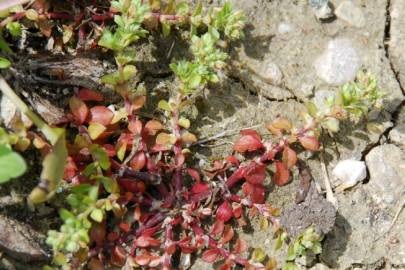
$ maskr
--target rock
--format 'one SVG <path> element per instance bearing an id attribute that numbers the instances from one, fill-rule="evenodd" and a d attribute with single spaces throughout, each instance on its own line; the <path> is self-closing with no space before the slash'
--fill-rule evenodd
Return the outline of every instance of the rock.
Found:
<path id="1" fill-rule="evenodd" d="M 294 29 L 294 27 L 290 24 L 283 22 L 278 25 L 278 33 L 281 34 L 286 34 L 292 32 Z"/>
<path id="2" fill-rule="evenodd" d="M 398 125 L 398 126 L 391 130 L 389 134 L 389 138 L 391 142 L 391 143 L 395 144 L 403 149 L 405 149 L 405 125 Z"/>
<path id="3" fill-rule="evenodd" d="M 336 225 L 332 231 L 327 235 L 323 244 L 323 251 L 320 257 L 323 262 L 333 269 L 348 269 L 355 264 L 365 265 L 365 269 L 379 269 L 370 267 L 384 260 L 387 265 L 403 265 L 405 262 L 405 232 L 402 228 L 405 221 L 405 215 L 400 216 L 396 225 L 389 231 L 390 225 L 397 209 L 397 206 L 387 206 L 383 204 L 378 204 L 373 198 L 373 193 L 376 191 L 369 188 L 367 184 L 354 189 L 350 194 L 336 193 L 339 203 L 339 213 L 336 220 Z"/>
<path id="4" fill-rule="evenodd" d="M 348 188 L 355 186 L 359 182 L 360 182 L 366 178 L 367 174 L 365 163 L 363 161 L 351 160 L 343 160 L 338 163 L 333 170 L 332 174 L 334 178 L 332 184 L 338 189 L 336 190 L 342 191 Z"/>
<path id="5" fill-rule="evenodd" d="M 389 49 L 389 56 L 392 62 L 394 68 L 403 87 L 405 84 L 405 29 L 405 1 L 401 0 L 392 0 L 391 3 L 390 14 L 391 20 L 390 37 L 388 49 Z"/>
<path id="6" fill-rule="evenodd" d="M 367 186 L 367 188 L 371 190 L 373 199 L 378 203 L 382 203 L 386 205 L 394 205 L 403 198 L 405 197 L 405 183 L 404 179 L 405 173 L 405 153 L 397 146 L 391 144 L 387 144 L 376 147 L 370 151 L 366 157 L 366 161 L 370 176 L 370 180 Z"/>
<path id="7" fill-rule="evenodd" d="M 325 265 L 321 263 L 318 263 L 314 265 L 314 266 L 309 269 L 313 270 L 329 270 L 330 268 Z"/>
<path id="8" fill-rule="evenodd" d="M 264 81 L 267 83 L 277 86 L 281 85 L 283 77 L 283 75 L 279 67 L 274 63 L 270 61 L 261 61 L 253 60 L 253 59 L 247 63 L 248 66 L 251 71 L 258 76 Z"/>
<path id="9" fill-rule="evenodd" d="M 4 252 L 12 258 L 26 262 L 37 261 L 43 261 L 47 260 L 46 252 L 42 250 L 37 241 L 38 241 L 36 234 L 31 228 L 26 225 L 19 222 L 6 217 L 7 216 L 0 215 L 0 250 Z"/>
<path id="10" fill-rule="evenodd" d="M 316 60 L 314 64 L 316 71 L 317 75 L 323 80 L 329 84 L 336 85 L 341 85 L 345 83 L 354 79 L 358 71 L 361 66 L 361 60 L 356 50 L 352 45 L 352 41 L 342 38 L 338 38 L 330 41 L 325 51 Z"/>
<path id="11" fill-rule="evenodd" d="M 332 6 L 329 0 L 309 0 L 309 5 L 313 8 L 316 18 L 320 20 L 326 20 L 331 18 L 334 17 L 333 11 L 332 10 Z"/>
<path id="12" fill-rule="evenodd" d="M 351 1 L 344 1 L 340 3 L 335 12 L 336 16 L 340 19 L 346 22 L 355 27 L 361 28 L 365 26 L 366 20 L 364 15 L 362 9 L 357 6 Z"/>
<path id="13" fill-rule="evenodd" d="M 332 9 L 331 4 L 327 4 L 317 9 L 315 9 L 315 15 L 318 20 L 326 20 L 330 19 L 334 17 L 334 14 Z"/>

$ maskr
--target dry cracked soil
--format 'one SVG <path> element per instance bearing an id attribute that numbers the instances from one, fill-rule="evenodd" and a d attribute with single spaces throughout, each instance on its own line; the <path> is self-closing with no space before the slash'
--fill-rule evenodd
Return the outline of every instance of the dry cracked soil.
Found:
<path id="1" fill-rule="evenodd" d="M 376 75 L 380 88 L 385 91 L 384 110 L 370 114 L 370 119 L 380 124 L 373 132 L 366 131 L 365 123 L 343 125 L 340 133 L 325 140 L 326 147 L 325 164 L 330 173 L 339 161 L 349 159 L 364 161 L 367 167 L 367 179 L 348 190 L 335 194 L 339 205 L 334 228 L 324 238 L 322 255 L 302 258 L 299 262 L 301 269 L 405 269 L 405 213 L 399 213 L 396 223 L 391 224 L 405 199 L 405 116 L 404 97 L 405 75 L 405 0 L 375 0 L 331 1 L 333 16 L 325 20 L 316 19 L 317 11 L 305 0 L 233 0 L 234 5 L 247 15 L 246 38 L 231 49 L 231 60 L 226 79 L 220 85 L 210 89 L 207 100 L 200 100 L 197 105 L 199 111 L 193 127 L 202 139 L 223 133 L 227 135 L 200 146 L 198 157 L 200 165 L 231 153 L 231 143 L 241 128 L 254 127 L 264 132 L 261 125 L 278 116 L 283 116 L 299 123 L 299 113 L 305 109 L 303 103 L 310 98 L 320 99 L 338 90 L 341 85 L 353 79 L 360 69 L 366 69 Z M 47 229 L 54 226 L 55 207 L 43 206 L 33 212 L 24 209 L 24 197 L 36 182 L 28 176 L 9 185 L 0 187 L 0 269 L 39 269 L 35 261 L 44 258 L 47 248 L 43 246 L 43 236 Z M 166 66 L 162 67 L 156 56 L 149 54 L 147 50 L 160 51 L 163 56 L 170 50 L 170 42 L 156 42 L 153 49 L 140 45 L 139 52 L 147 70 L 142 79 L 146 87 L 155 89 L 155 93 L 151 100 L 167 93 L 174 80 Z M 257 220 L 252 220 L 252 231 L 239 233 L 253 247 L 262 247 L 269 257 L 274 257 L 282 263 L 286 250 L 274 251 L 275 240 L 271 230 L 261 231 Z M 294 197 L 298 182 L 294 181 L 282 188 L 271 187 L 268 200 L 274 207 L 287 207 L 294 203 Z M 304 156 L 310 166 L 315 183 L 323 190 L 325 176 L 322 170 L 319 155 Z M 190 269 L 212 269 L 212 266 L 197 260 Z M 204 1 L 208 5 L 220 5 L 223 1 Z M 181 45 L 176 45 L 173 54 L 182 49 Z"/>

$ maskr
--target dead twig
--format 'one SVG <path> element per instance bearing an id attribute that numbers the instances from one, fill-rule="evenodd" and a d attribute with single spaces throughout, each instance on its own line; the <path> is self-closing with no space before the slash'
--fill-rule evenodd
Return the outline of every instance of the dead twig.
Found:
<path id="1" fill-rule="evenodd" d="M 405 206 L 405 199 L 404 199 L 399 206 L 399 207 L 393 219 L 387 232 L 387 233 L 391 231 L 391 230 L 394 226 L 400 215 L 402 211 Z"/>
<path id="2" fill-rule="evenodd" d="M 326 199 L 330 202 L 331 202 L 337 211 L 338 208 L 338 202 L 335 196 L 334 195 L 332 188 L 331 183 L 327 169 L 325 161 L 325 148 L 323 140 L 322 141 L 322 148 L 320 152 L 320 158 L 321 166 L 324 177 L 324 183 L 326 191 Z M 320 135 L 323 136 L 323 135 L 324 134 Z"/>
<path id="3" fill-rule="evenodd" d="M 258 127 L 262 126 L 262 124 L 258 124 L 256 125 L 241 129 L 235 129 L 221 132 L 217 134 L 210 137 L 206 137 L 192 144 L 192 146 L 193 146 L 197 145 L 206 147 L 208 146 L 204 145 L 205 143 L 216 140 L 222 138 L 231 136 L 236 135 L 242 130 L 258 128 Z"/>

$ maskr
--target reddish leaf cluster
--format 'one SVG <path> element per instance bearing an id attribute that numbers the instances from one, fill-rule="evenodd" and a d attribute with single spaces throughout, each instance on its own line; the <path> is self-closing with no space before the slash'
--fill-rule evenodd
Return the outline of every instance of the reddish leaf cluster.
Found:
<path id="1" fill-rule="evenodd" d="M 96 183 L 88 172 L 89 164 L 96 162 L 102 163 L 93 152 L 94 145 L 98 145 L 106 154 L 111 165 L 104 168 L 103 176 L 112 179 L 110 184 L 103 183 L 99 193 L 99 198 L 110 201 L 112 205 L 112 213 L 107 215 L 101 223 L 94 223 L 90 234 L 92 243 L 89 254 L 88 265 L 91 269 L 103 269 L 102 266 L 114 265 L 120 267 L 128 263 L 148 268 L 171 269 L 178 266 L 173 265 L 173 254 L 180 253 L 182 257 L 201 251 L 203 260 L 210 263 L 221 260 L 222 264 L 221 269 L 231 269 L 237 264 L 249 269 L 264 269 L 263 265 L 250 263 L 242 254 L 246 249 L 246 243 L 238 237 L 230 225 L 233 220 L 243 227 L 247 215 L 252 216 L 259 214 L 269 219 L 277 226 L 274 209 L 265 204 L 265 181 L 269 165 L 274 163 L 273 183 L 280 186 L 287 184 L 290 180 L 290 169 L 297 163 L 297 154 L 291 147 L 294 142 L 280 136 L 280 142 L 276 144 L 266 141 L 254 130 L 243 130 L 234 147 L 236 154 L 214 162 L 211 169 L 201 172 L 188 166 L 186 160 L 187 154 L 181 150 L 188 142 L 181 134 L 181 130 L 179 125 L 167 129 L 159 120 L 142 121 L 136 114 L 145 101 L 144 96 L 126 102 L 126 112 L 97 104 L 104 99 L 98 92 L 82 88 L 69 102 L 71 113 L 71 126 L 76 127 L 78 134 L 69 147 L 69 158 L 65 173 L 65 180 L 75 185 Z M 315 139 L 299 133 L 297 138 L 306 149 L 317 150 Z M 247 162 L 242 162 L 242 155 L 247 154 L 257 156 Z M 278 128 L 289 128 L 287 122 L 272 126 L 273 131 Z M 185 178 L 190 179 L 189 185 L 185 185 Z M 231 250 L 229 242 L 234 242 Z M 238 193 L 241 187 L 242 193 Z"/>

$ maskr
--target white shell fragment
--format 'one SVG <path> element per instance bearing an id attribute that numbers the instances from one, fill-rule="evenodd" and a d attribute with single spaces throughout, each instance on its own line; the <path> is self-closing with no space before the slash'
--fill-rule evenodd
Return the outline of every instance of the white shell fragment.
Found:
<path id="1" fill-rule="evenodd" d="M 365 179 L 367 175 L 366 166 L 364 162 L 355 160 L 343 160 L 338 163 L 332 172 L 334 179 L 333 183 L 336 188 L 336 191 L 339 192 L 354 186 L 359 182 Z"/>

